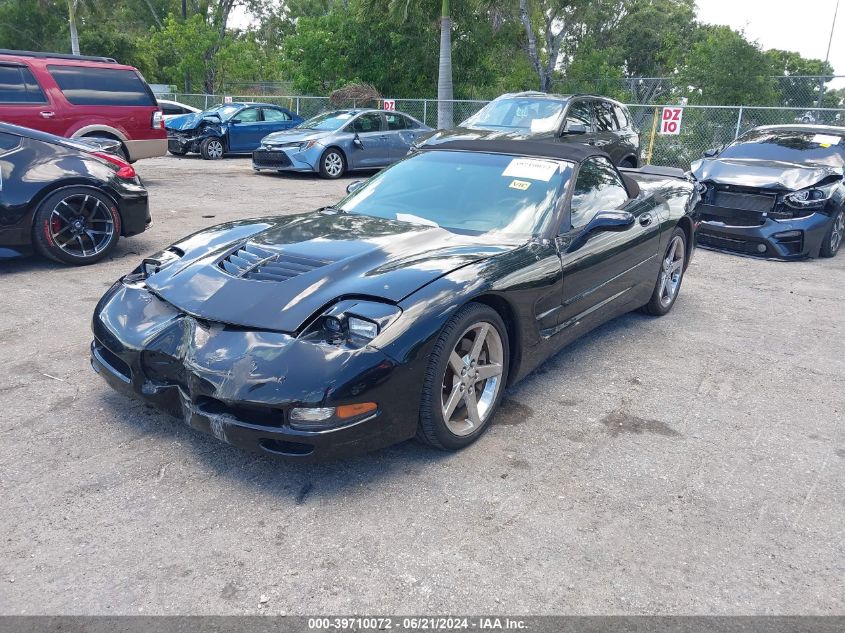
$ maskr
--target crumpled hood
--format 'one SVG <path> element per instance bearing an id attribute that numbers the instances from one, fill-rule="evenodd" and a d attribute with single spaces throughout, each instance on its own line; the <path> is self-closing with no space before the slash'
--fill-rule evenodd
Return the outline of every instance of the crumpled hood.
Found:
<path id="1" fill-rule="evenodd" d="M 364 216 L 315 212 L 296 216 L 279 217 L 220 225 L 194 235 L 175 245 L 186 253 L 182 259 L 148 278 L 147 286 L 158 295 L 181 310 L 202 319 L 247 327 L 288 332 L 295 332 L 312 316 L 342 297 L 373 297 L 395 303 L 441 276 L 469 263 L 510 250 L 522 243 L 502 244 L 503 240 L 455 234 L 444 229 Z M 272 263 L 266 268 L 250 270 L 245 257 L 256 253 Z M 283 280 L 262 279 L 261 271 L 270 269 L 293 275 Z"/>
<path id="2" fill-rule="evenodd" d="M 204 118 L 202 113 L 191 113 L 178 116 L 170 119 L 165 122 L 165 128 L 168 130 L 183 131 L 197 128 L 202 122 Z M 213 116 L 207 118 L 208 122 L 212 124 L 221 124 L 220 120 Z"/>
<path id="3" fill-rule="evenodd" d="M 692 164 L 692 173 L 698 181 L 766 189 L 791 190 L 799 190 L 815 185 L 825 178 L 833 175 L 842 176 L 842 169 L 824 165 L 800 164 L 788 162 L 747 159 L 703 159 Z"/>
<path id="4" fill-rule="evenodd" d="M 534 133 L 522 131 L 490 130 L 464 127 L 458 127 L 452 129 L 436 131 L 428 137 L 423 137 L 417 144 L 421 146 L 431 146 L 451 141 L 470 140 L 524 140 L 528 139 L 535 140 L 545 139 L 555 137 L 553 132 Z"/>
<path id="5" fill-rule="evenodd" d="M 310 140 L 318 140 L 334 133 L 330 131 L 292 128 L 291 129 L 274 132 L 266 136 L 262 139 L 262 143 L 267 143 L 271 144 L 280 143 L 289 143 L 302 142 Z"/>

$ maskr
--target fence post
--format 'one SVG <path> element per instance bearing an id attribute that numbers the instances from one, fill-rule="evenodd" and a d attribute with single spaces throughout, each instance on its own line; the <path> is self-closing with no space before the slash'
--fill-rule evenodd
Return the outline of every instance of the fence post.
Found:
<path id="1" fill-rule="evenodd" d="M 296 101 L 296 114 L 299 115 L 300 113 L 300 98 L 301 97 L 297 96 Z"/>
<path id="2" fill-rule="evenodd" d="M 740 134 L 741 126 L 742 119 L 744 106 L 740 104 L 739 109 L 738 117 L 735 134 L 735 138 L 738 138 Z"/>
<path id="3" fill-rule="evenodd" d="M 423 99 L 423 122 L 426 126 L 427 124 L 427 99 Z"/>

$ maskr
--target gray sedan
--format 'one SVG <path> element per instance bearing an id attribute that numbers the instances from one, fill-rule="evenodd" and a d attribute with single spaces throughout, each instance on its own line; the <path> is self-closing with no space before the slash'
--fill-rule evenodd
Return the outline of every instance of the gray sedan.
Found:
<path id="1" fill-rule="evenodd" d="M 370 109 L 335 110 L 320 114 L 291 129 L 273 133 L 263 138 L 259 149 L 253 152 L 253 168 L 257 171 L 306 171 L 317 172 L 325 178 L 338 178 L 348 171 L 362 169 L 377 169 L 391 164 L 406 156 L 410 146 L 419 135 L 427 133 L 433 130 L 411 116 L 399 112 Z"/>

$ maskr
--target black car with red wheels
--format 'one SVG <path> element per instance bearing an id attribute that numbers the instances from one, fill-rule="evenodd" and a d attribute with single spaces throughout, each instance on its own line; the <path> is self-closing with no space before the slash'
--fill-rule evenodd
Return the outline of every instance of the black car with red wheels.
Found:
<path id="1" fill-rule="evenodd" d="M 18 126 L 0 122 L 0 260 L 30 254 L 34 251 L 56 261 L 73 265 L 91 264 L 102 259 L 112 251 L 120 238 L 140 234 L 151 224 L 147 193 L 133 167 L 121 157 L 110 152 L 107 142 L 85 139 L 68 139 Z"/>

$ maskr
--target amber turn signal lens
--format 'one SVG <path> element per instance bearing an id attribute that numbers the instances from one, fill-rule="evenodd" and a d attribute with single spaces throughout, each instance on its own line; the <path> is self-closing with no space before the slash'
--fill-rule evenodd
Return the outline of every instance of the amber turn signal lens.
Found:
<path id="1" fill-rule="evenodd" d="M 338 418 L 345 419 L 354 417 L 373 411 L 377 409 L 377 404 L 373 402 L 366 402 L 364 403 L 359 403 L 355 404 L 338 406 L 336 410 L 336 415 Z"/>

